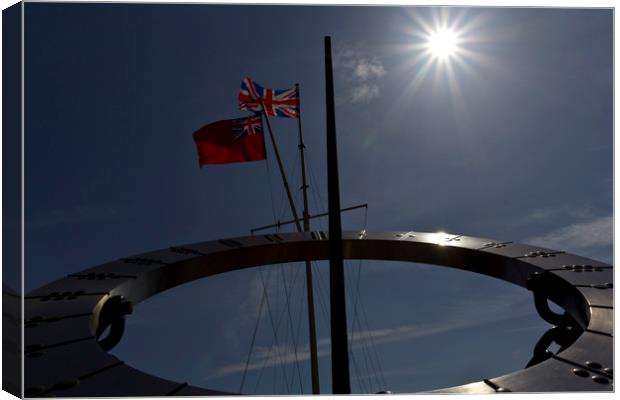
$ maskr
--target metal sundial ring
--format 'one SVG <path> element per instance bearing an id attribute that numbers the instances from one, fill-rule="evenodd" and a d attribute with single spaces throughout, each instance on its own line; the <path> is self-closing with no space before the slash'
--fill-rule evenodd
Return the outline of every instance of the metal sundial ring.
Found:
<path id="1" fill-rule="evenodd" d="M 174 382 L 143 373 L 107 353 L 101 346 L 110 349 L 120 340 L 125 315 L 131 312 L 132 306 L 162 291 L 194 280 L 229 271 L 263 265 L 329 258 L 327 232 L 285 233 L 218 240 L 185 245 L 142 254 L 97 266 L 53 282 L 28 294 L 25 299 L 25 396 L 94 397 L 109 396 L 220 395 L 225 393 Z M 547 315 L 563 329 L 570 329 L 576 337 L 563 340 L 564 350 L 558 354 L 544 352 L 546 342 L 559 338 L 550 333 L 540 345 L 536 359 L 529 368 L 499 377 L 436 391 L 458 393 L 576 391 L 613 391 L 613 270 L 611 266 L 575 255 L 524 245 L 465 236 L 414 232 L 383 232 L 351 231 L 343 233 L 344 257 L 348 259 L 370 259 L 417 262 L 451 267 L 484 274 L 532 289 L 544 314 L 546 301 L 551 300 L 566 311 L 565 316 L 554 313 Z M 111 325 L 112 337 L 100 338 L 106 324 Z"/>

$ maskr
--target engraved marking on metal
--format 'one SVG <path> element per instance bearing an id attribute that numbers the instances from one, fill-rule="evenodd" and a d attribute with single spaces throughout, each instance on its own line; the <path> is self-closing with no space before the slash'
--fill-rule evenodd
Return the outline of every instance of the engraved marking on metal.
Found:
<path id="1" fill-rule="evenodd" d="M 571 267 L 573 266 L 564 266 L 560 268 L 550 268 L 545 270 L 549 272 L 558 271 L 572 271 L 576 273 L 589 272 L 602 272 L 608 269 L 613 269 L 613 267 L 594 267 L 590 269 L 577 268 L 575 269 Z"/>
<path id="2" fill-rule="evenodd" d="M 538 250 L 540 251 L 535 251 L 529 252 L 522 256 L 514 257 L 517 258 L 530 258 L 543 257 L 541 258 L 555 257 L 556 255 L 566 253 L 562 251 L 554 251 L 550 252 L 542 251 Z"/>
<path id="3" fill-rule="evenodd" d="M 328 240 L 328 238 L 325 232 L 321 231 L 314 231 L 310 233 L 313 240 Z"/>
<path id="4" fill-rule="evenodd" d="M 180 385 L 165 395 L 166 396 L 172 396 L 184 388 L 188 386 L 188 383 L 186 382 Z"/>
<path id="5" fill-rule="evenodd" d="M 510 392 L 510 390 L 506 388 L 501 387 L 495 383 L 488 379 L 483 379 L 483 382 L 493 389 L 497 392 Z"/>
<path id="6" fill-rule="evenodd" d="M 484 243 L 483 247 L 478 248 L 477 250 L 481 250 L 489 248 L 502 248 L 507 246 L 507 245 L 512 243 L 511 241 L 497 242 L 490 241 L 492 242 L 488 242 Z"/>
<path id="7" fill-rule="evenodd" d="M 78 377 L 79 380 L 84 380 L 95 375 L 113 368 L 124 364 L 124 361 L 119 361 L 112 364 L 98 369 Z"/>
<path id="8" fill-rule="evenodd" d="M 364 230 L 360 231 L 359 235 L 358 236 L 359 239 L 364 239 L 367 235 L 365 228 Z M 413 236 L 415 236 L 414 234 Z"/>
<path id="9" fill-rule="evenodd" d="M 79 380 L 75 379 L 71 380 L 63 380 L 56 383 L 50 388 L 43 391 L 33 396 L 34 397 L 43 397 L 56 390 L 64 390 L 69 389 L 78 385 L 79 384 Z"/>
<path id="10" fill-rule="evenodd" d="M 590 329 L 585 329 L 586 332 L 588 332 L 605 336 L 612 337 L 613 337 L 613 334 L 611 334 L 604 332 L 594 330 Z"/>
<path id="11" fill-rule="evenodd" d="M 58 382 L 54 384 L 51 390 L 66 390 L 76 386 L 79 384 L 79 380 L 75 379 L 67 379 Z"/>
<path id="12" fill-rule="evenodd" d="M 37 396 L 46 391 L 46 387 L 42 385 L 37 385 L 26 388 L 24 392 L 25 397 L 32 397 Z"/>
<path id="13" fill-rule="evenodd" d="M 599 305 L 591 305 L 593 304 L 589 305 L 590 307 L 597 308 L 609 309 L 613 309 L 613 306 Z"/>
<path id="14" fill-rule="evenodd" d="M 579 375 L 580 376 L 588 376 L 586 375 L 580 375 L 575 371 L 583 370 L 587 370 L 591 372 L 596 374 L 596 373 L 607 376 L 607 377 L 612 378 L 610 375 L 602 371 L 600 371 L 594 368 L 592 368 L 586 365 L 582 365 L 580 364 L 564 358 L 556 354 L 552 354 L 552 358 L 564 362 L 573 366 L 576 367 L 573 371 L 574 373 Z"/>
<path id="15" fill-rule="evenodd" d="M 63 346 L 79 342 L 94 339 L 94 335 L 82 338 L 74 339 L 53 344 L 49 345 L 34 344 L 30 345 L 25 348 L 25 353 L 28 354 L 28 353 L 47 349 L 52 348 Z"/>
<path id="16" fill-rule="evenodd" d="M 196 255 L 205 255 L 205 254 L 197 250 L 185 247 L 171 247 L 168 249 L 172 252 L 185 255 L 189 254 Z"/>
<path id="17" fill-rule="evenodd" d="M 591 284 L 587 285 L 579 284 L 573 285 L 576 287 L 593 288 L 603 290 L 611 289 L 613 288 L 613 284 L 609 283 L 604 283 L 606 284 Z"/>
<path id="18" fill-rule="evenodd" d="M 591 368 L 599 370 L 602 369 L 602 365 L 600 363 L 592 361 L 587 361 L 586 360 L 585 365 Z"/>
<path id="19" fill-rule="evenodd" d="M 274 234 L 266 234 L 268 235 L 264 235 L 264 238 L 270 241 L 270 242 L 279 243 L 283 241 L 282 237 L 278 235 Z"/>
<path id="20" fill-rule="evenodd" d="M 596 375 L 591 376 L 592 380 L 600 384 L 608 384 L 610 383 L 608 378 L 602 376 Z"/>
<path id="21" fill-rule="evenodd" d="M 571 264 L 567 265 L 563 265 L 562 267 L 563 269 L 579 271 L 578 270 L 584 271 L 582 270 L 590 271 L 594 270 L 595 271 L 600 272 L 605 269 L 611 269 L 614 267 L 607 265 L 597 265 L 593 266 L 588 264 Z"/>
<path id="22" fill-rule="evenodd" d="M 87 316 L 91 316 L 93 313 L 83 313 L 79 314 L 76 314 L 64 316 L 52 317 L 47 318 L 40 316 L 36 316 L 29 319 L 25 321 L 26 327 L 31 324 L 36 325 L 40 323 L 50 323 L 59 321 L 65 319 L 75 318 Z"/>
<path id="23" fill-rule="evenodd" d="M 219 239 L 218 242 L 229 247 L 242 247 L 243 245 L 242 243 L 232 239 Z"/>
<path id="24" fill-rule="evenodd" d="M 403 234 L 395 234 L 395 237 L 401 238 L 401 240 L 404 238 L 413 238 L 417 236 L 414 233 L 414 231 L 409 231 Z M 363 232 L 365 233 L 366 231 L 364 230 Z"/>
<path id="25" fill-rule="evenodd" d="M 122 258 L 121 261 L 125 263 L 129 263 L 132 264 L 149 266 L 155 264 L 159 264 L 166 265 L 168 264 L 158 259 L 152 259 L 140 257 L 131 257 L 129 258 Z"/>
<path id="26" fill-rule="evenodd" d="M 586 266 L 582 267 L 578 267 L 570 268 L 566 267 L 562 269 L 567 270 L 571 270 L 576 273 L 591 272 L 602 272 L 609 269 L 612 269 L 612 267 L 599 267 Z"/>
<path id="27" fill-rule="evenodd" d="M 571 371 L 576 375 L 580 377 L 586 377 L 590 376 L 590 373 L 588 371 L 581 369 L 575 368 Z"/>
<path id="28" fill-rule="evenodd" d="M 113 273 L 90 273 L 86 274 L 71 274 L 67 276 L 71 278 L 76 278 L 79 280 L 95 280 L 116 279 L 122 279 L 124 278 L 135 279 L 138 277 L 134 275 L 121 275 Z"/>
<path id="29" fill-rule="evenodd" d="M 447 237 L 444 239 L 448 242 L 455 241 L 460 241 L 463 236 L 464 235 L 458 235 L 456 236 L 451 237 Z"/>
<path id="30" fill-rule="evenodd" d="M 75 292 L 62 292 L 64 293 L 53 292 L 47 295 L 33 296 L 27 296 L 23 299 L 31 299 L 29 300 L 38 299 L 42 302 L 51 301 L 70 300 L 74 300 L 79 297 L 105 295 L 109 292 L 100 292 L 86 293 L 83 291 L 77 291 Z"/>
<path id="31" fill-rule="evenodd" d="M 64 380 L 57 383 L 52 386 L 52 388 L 45 390 L 37 395 L 35 396 L 41 397 L 46 395 L 54 391 L 59 390 L 64 390 L 69 389 L 76 386 L 79 382 L 84 380 L 97 374 L 118 366 L 124 364 L 123 360 L 110 365 L 81 376 L 76 379 L 68 380 Z"/>

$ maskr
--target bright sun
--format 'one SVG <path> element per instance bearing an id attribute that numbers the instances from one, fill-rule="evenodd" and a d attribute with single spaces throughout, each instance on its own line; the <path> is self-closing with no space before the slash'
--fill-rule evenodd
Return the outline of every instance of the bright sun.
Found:
<path id="1" fill-rule="evenodd" d="M 457 49 L 458 38 L 455 32 L 449 29 L 440 29 L 430 34 L 427 45 L 432 54 L 437 57 L 442 59 L 447 58 L 454 54 Z"/>

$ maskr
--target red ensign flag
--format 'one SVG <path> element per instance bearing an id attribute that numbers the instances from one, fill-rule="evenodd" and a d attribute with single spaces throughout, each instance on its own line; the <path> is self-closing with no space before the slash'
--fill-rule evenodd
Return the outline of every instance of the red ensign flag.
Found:
<path id="1" fill-rule="evenodd" d="M 192 134 L 197 147 L 200 166 L 208 164 L 219 164 L 252 161 L 262 160 L 266 159 L 266 155 L 262 125 L 262 120 L 260 116 L 254 116 L 250 117 L 218 121 L 207 125 Z"/>

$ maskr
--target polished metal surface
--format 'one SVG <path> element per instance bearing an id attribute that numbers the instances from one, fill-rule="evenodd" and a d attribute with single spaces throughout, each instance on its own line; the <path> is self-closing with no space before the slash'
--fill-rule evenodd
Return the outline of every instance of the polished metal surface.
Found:
<path id="1" fill-rule="evenodd" d="M 223 395 L 224 393 L 159 378 L 134 369 L 106 352 L 103 347 L 110 349 L 121 338 L 125 318 L 136 304 L 169 288 L 212 275 L 255 266 L 328 258 L 328 234 L 324 232 L 283 233 L 218 240 L 191 244 L 145 253 L 111 262 L 70 275 L 33 291 L 25 297 L 25 397 L 62 397 Z M 547 317 L 566 325 L 561 328 L 578 334 L 562 352 L 546 354 L 530 367 L 501 377 L 491 378 L 461 386 L 432 391 L 438 393 L 613 391 L 613 268 L 603 263 L 563 252 L 508 242 L 441 233 L 343 231 L 343 250 L 345 259 L 370 259 L 417 262 L 456 268 L 488 275 L 533 290 L 535 298 L 553 301 L 566 311 L 567 318 L 551 315 Z M 109 324 L 111 333 L 105 338 L 99 337 Z"/>

